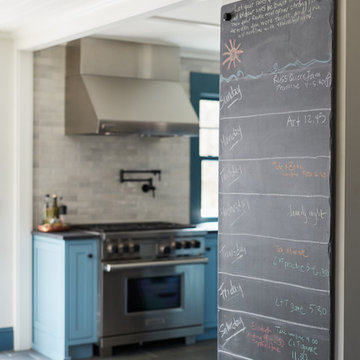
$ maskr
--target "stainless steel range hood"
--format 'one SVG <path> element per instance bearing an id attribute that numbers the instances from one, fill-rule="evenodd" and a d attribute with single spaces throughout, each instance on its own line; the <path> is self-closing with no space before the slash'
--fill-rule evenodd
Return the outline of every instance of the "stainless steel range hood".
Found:
<path id="1" fill-rule="evenodd" d="M 194 136 L 198 135 L 199 126 L 197 117 L 184 90 L 179 82 L 179 49 L 175 47 L 143 44 L 92 38 L 84 38 L 67 44 L 66 61 L 66 99 L 65 130 L 66 134 L 97 134 L 110 135 L 139 134 L 159 136 L 187 135 Z"/>

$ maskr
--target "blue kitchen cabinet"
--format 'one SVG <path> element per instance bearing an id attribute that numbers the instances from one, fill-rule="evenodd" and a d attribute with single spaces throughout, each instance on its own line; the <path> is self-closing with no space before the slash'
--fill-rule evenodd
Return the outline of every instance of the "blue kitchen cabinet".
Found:
<path id="1" fill-rule="evenodd" d="M 93 343 L 97 343 L 97 304 L 98 282 L 98 239 L 69 240 L 43 235 L 35 235 L 33 250 L 33 348 L 52 359 L 61 360 L 66 359 L 91 357 L 93 353 Z"/>
<path id="2" fill-rule="evenodd" d="M 204 333 L 196 338 L 199 340 L 203 340 L 212 339 L 217 337 L 217 267 L 218 237 L 217 233 L 209 233 L 206 238 L 205 246 L 206 250 L 205 256 L 208 258 L 208 262 L 205 267 L 205 288 L 204 311 L 205 311 L 204 318 Z"/>

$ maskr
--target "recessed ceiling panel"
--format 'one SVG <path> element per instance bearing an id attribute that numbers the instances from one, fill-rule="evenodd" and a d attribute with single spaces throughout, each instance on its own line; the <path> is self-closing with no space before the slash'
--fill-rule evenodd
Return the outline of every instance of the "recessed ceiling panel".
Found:
<path id="1" fill-rule="evenodd" d="M 124 40 L 174 44 L 184 48 L 191 48 L 200 50 L 219 51 L 220 41 L 220 31 L 215 27 L 209 27 L 204 25 L 180 23 L 179 22 L 163 21 L 160 19 L 148 18 L 150 19 L 139 19 L 133 22 L 128 22 L 120 24 L 113 28 L 107 30 L 96 35 L 100 37 L 124 39 Z"/>
<path id="2" fill-rule="evenodd" d="M 183 48 L 190 48 L 194 49 L 218 52 L 220 41 L 220 9 L 222 4 L 222 0 L 192 0 L 194 1 L 183 2 L 178 6 L 174 7 L 170 10 L 165 10 L 157 12 L 150 17 L 144 18 L 129 19 L 96 34 L 96 36 L 135 41 L 142 41 L 160 43 L 167 43 L 177 45 Z"/>

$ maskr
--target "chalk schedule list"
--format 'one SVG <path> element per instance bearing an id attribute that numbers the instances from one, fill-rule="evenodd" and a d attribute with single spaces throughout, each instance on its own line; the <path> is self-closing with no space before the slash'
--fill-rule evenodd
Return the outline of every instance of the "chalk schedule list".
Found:
<path id="1" fill-rule="evenodd" d="M 222 7 L 221 26 L 219 200 L 218 347 L 218 360 L 244 359 L 249 360 L 330 360 L 332 355 L 333 267 L 333 170 L 334 118 L 333 98 L 334 84 L 333 57 L 334 4 L 332 0 L 242 0 Z"/>

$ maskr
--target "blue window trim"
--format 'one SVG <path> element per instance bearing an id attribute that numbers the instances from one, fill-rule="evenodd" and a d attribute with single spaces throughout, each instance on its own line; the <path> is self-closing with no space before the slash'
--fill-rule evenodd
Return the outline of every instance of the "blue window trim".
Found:
<path id="1" fill-rule="evenodd" d="M 7 327 L 9 328 L 0 328 L 0 351 L 13 350 L 14 339 L 13 328 L 11 327 Z"/>
<path id="2" fill-rule="evenodd" d="M 219 218 L 202 218 L 200 213 L 201 209 L 201 160 L 214 160 L 214 157 L 199 157 L 199 137 L 193 137 L 191 140 L 191 154 L 190 152 L 191 160 L 190 162 L 191 166 L 190 170 L 191 174 L 190 177 L 191 181 L 190 186 L 190 219 L 193 224 L 204 222 L 217 221 Z M 199 103 L 200 99 L 219 100 L 219 75 L 215 74 L 200 73 L 190 72 L 190 97 L 192 105 L 198 117 L 199 117 Z"/>

